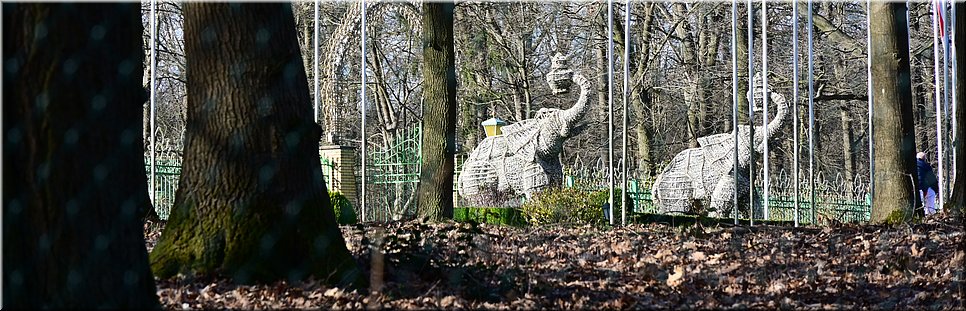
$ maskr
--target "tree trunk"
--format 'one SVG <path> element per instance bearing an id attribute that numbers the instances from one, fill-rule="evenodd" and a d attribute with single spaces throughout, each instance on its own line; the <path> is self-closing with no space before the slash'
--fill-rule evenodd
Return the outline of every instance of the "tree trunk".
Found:
<path id="1" fill-rule="evenodd" d="M 963 215 L 966 210 L 966 145 L 962 142 L 966 134 L 966 123 L 961 116 L 966 112 L 966 83 L 963 82 L 966 77 L 966 3 L 956 1 L 956 13 L 955 46 L 956 56 L 958 60 L 956 69 L 957 83 L 954 87 L 956 99 L 956 110 L 958 117 L 954 131 L 956 139 L 953 143 L 953 149 L 955 153 L 954 161 L 956 170 L 951 189 L 948 209 L 961 223 L 964 219 Z M 960 243 L 961 251 L 964 246 Z"/>
<path id="2" fill-rule="evenodd" d="M 188 90 L 188 115 L 183 168 L 174 207 L 162 236 L 150 257 L 152 268 L 159 277 L 165 278 L 180 273 L 216 274 L 229 276 L 239 283 L 297 280 L 312 276 L 329 283 L 361 285 L 363 279 L 337 226 L 322 175 L 318 152 L 321 128 L 313 122 L 307 81 L 299 51 L 291 9 L 288 4 L 187 3 L 185 7 L 185 26 Z"/>
<path id="3" fill-rule="evenodd" d="M 423 3 L 423 97 L 424 95 L 422 158 L 418 196 L 418 217 L 424 221 L 436 222 L 451 218 L 453 214 L 453 179 L 454 167 L 456 111 L 456 84 L 454 38 L 454 12 L 455 4 L 450 2 Z"/>
<path id="4" fill-rule="evenodd" d="M 854 182 L 855 170 L 854 165 L 855 167 L 854 152 L 852 146 L 853 135 L 852 130 L 852 119 L 849 110 L 848 102 L 846 100 L 840 108 L 840 122 L 842 130 L 842 145 L 845 176 L 850 185 Z"/>
<path id="5" fill-rule="evenodd" d="M 642 89 L 636 93 L 635 91 L 633 110 L 637 118 L 637 123 L 635 129 L 635 134 L 637 138 L 637 153 L 639 161 L 639 169 L 645 176 L 652 177 L 657 175 L 655 168 L 655 164 L 652 157 L 652 131 L 650 122 L 651 118 L 650 108 L 652 104 L 649 89 Z"/>
<path id="6" fill-rule="evenodd" d="M 631 109 L 636 118 L 634 131 L 637 138 L 637 156 L 639 160 L 639 169 L 645 176 L 652 177 L 656 175 L 655 164 L 652 158 L 652 148 L 653 132 L 651 126 L 651 82 L 645 82 L 650 63 L 651 41 L 655 7 L 655 3 L 644 4 L 640 25 L 640 46 L 636 51 L 632 48 L 630 63 L 634 68 L 635 72 L 632 80 L 634 84 Z M 626 47 L 631 47 L 633 43 L 624 43 Z"/>
<path id="7" fill-rule="evenodd" d="M 144 56 L 140 7 L 137 3 L 99 4 L 8 3 L 3 6 L 4 55 L 3 96 L 4 167 L 3 224 L 3 295 L 5 308 L 82 308 L 160 309 L 154 281 L 149 269 L 140 216 L 151 208 L 144 169 L 142 130 L 142 105 L 148 99 L 142 86 Z"/>
<path id="8" fill-rule="evenodd" d="M 688 81 L 685 82 L 687 86 L 684 92 L 685 103 L 687 106 L 687 127 L 689 148 L 695 148 L 699 146 L 697 139 L 702 135 L 701 126 L 700 111 L 703 106 L 703 94 L 701 91 L 701 85 L 699 69 L 698 50 L 697 43 L 695 42 L 688 18 L 690 12 L 685 3 L 679 2 L 672 5 L 676 24 L 675 34 L 681 42 L 678 48 L 679 54 L 681 57 L 681 63 L 688 75 Z"/>
<path id="9" fill-rule="evenodd" d="M 748 55 L 749 53 L 747 32 L 748 28 L 747 18 L 742 18 L 740 14 L 738 19 L 738 24 L 736 34 L 737 39 L 736 48 L 736 54 L 738 85 L 737 97 L 738 109 L 738 125 L 748 125 L 749 110 L 748 99 Z M 742 9 L 742 5 L 739 4 L 738 9 L 739 14 L 747 8 Z"/>
<path id="10" fill-rule="evenodd" d="M 597 104 L 594 110 L 596 111 L 596 120 L 608 120 L 609 105 L 608 98 L 609 94 L 608 90 L 609 83 L 607 74 L 609 69 L 608 64 L 607 46 L 606 41 L 601 41 L 598 43 L 594 44 L 596 66 L 598 74 L 596 74 L 597 82 L 596 84 L 597 88 L 596 92 L 597 96 Z M 607 34 L 606 30 L 601 33 Z M 605 14 L 603 18 L 607 18 Z M 602 40 L 607 40 L 606 37 Z"/>
<path id="11" fill-rule="evenodd" d="M 917 177 L 914 158 L 915 150 L 914 126 L 912 116 L 908 30 L 906 16 L 906 3 L 872 2 L 871 7 L 872 74 L 875 106 L 874 117 L 875 130 L 873 143 L 875 151 L 874 158 L 875 175 L 873 183 L 872 221 L 878 223 L 901 221 L 907 220 L 912 214 L 915 197 L 914 181 Z"/>

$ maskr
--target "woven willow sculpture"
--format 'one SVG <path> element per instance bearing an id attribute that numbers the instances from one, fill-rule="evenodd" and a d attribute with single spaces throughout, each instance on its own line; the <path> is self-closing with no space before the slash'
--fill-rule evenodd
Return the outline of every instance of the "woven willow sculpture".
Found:
<path id="1" fill-rule="evenodd" d="M 739 204 L 747 204 L 749 191 L 748 176 L 748 168 L 751 157 L 751 151 L 749 147 L 749 126 L 744 125 L 738 127 L 738 168 L 734 167 L 733 155 L 735 146 L 734 132 L 718 134 L 697 138 L 700 147 L 683 150 L 675 156 L 658 177 L 652 187 L 652 193 L 654 202 L 662 213 L 677 212 L 691 214 L 700 214 L 706 212 L 709 217 L 731 217 L 734 206 L 734 194 L 737 188 Z M 754 140 L 755 152 L 759 154 L 764 150 L 764 137 L 773 137 L 782 126 L 788 110 L 788 105 L 783 95 L 769 91 L 770 100 L 777 105 L 778 110 L 773 119 L 766 126 L 754 126 Z M 761 78 L 759 74 L 754 78 L 756 99 L 762 99 Z M 761 110 L 761 102 L 756 102 L 755 111 Z M 738 186 L 735 185 L 735 173 L 738 177 Z M 759 209 L 760 203 L 756 203 L 755 210 Z"/>
<path id="2" fill-rule="evenodd" d="M 553 57 L 551 71 L 546 78 L 555 96 L 569 92 L 572 82 L 580 88 L 579 98 L 573 106 L 567 109 L 544 108 L 539 110 L 533 118 L 520 121 L 502 128 L 502 135 L 485 138 L 467 159 L 459 176 L 458 187 L 459 194 L 473 204 L 479 206 L 499 206 L 512 205 L 521 195 L 528 196 L 547 187 L 560 185 L 562 181 L 562 168 L 559 157 L 565 141 L 579 132 L 581 128 L 577 126 L 588 110 L 588 100 L 591 87 L 590 83 L 583 75 L 575 73 L 567 68 L 567 59 L 559 53 Z"/>

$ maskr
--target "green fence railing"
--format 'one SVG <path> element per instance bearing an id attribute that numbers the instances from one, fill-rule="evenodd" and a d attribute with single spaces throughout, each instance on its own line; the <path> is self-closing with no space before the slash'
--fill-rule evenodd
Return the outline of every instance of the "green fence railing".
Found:
<path id="1" fill-rule="evenodd" d="M 842 222 L 864 222 L 869 221 L 871 214 L 871 204 L 867 197 L 862 199 L 866 195 L 859 193 L 842 195 L 828 187 L 821 187 L 816 189 L 815 202 L 815 218 L 812 217 L 812 205 L 807 190 L 803 190 L 798 199 L 799 204 L 798 213 L 800 223 L 809 224 L 815 223 L 822 224 L 826 221 L 832 220 Z M 763 209 L 755 213 L 757 219 L 776 221 L 795 221 L 795 207 L 794 190 L 783 187 L 772 187 L 768 201 L 768 218 L 764 217 L 764 203 L 759 201 Z M 628 197 L 633 203 L 633 213 L 659 214 L 659 208 L 653 204 L 650 189 L 654 180 L 631 178 L 628 182 Z M 564 180 L 564 186 L 587 191 L 595 191 L 606 190 L 606 184 L 598 180 L 587 180 L 581 176 L 567 175 Z M 763 193 L 759 187 L 755 193 Z"/>
<path id="2" fill-rule="evenodd" d="M 182 167 L 179 159 L 172 159 L 157 159 L 155 166 L 155 187 L 152 193 L 153 205 L 160 219 L 167 220 L 174 202 Z M 332 177 L 337 168 L 333 161 L 327 158 L 320 158 L 323 173 L 327 188 L 331 191 L 338 191 L 339 187 L 336 182 Z M 145 169 L 150 184 L 151 172 L 150 159 L 146 159 Z"/>

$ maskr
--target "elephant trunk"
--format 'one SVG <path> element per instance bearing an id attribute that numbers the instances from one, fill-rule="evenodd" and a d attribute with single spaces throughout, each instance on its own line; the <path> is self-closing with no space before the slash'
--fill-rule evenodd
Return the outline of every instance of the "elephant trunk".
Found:
<path id="1" fill-rule="evenodd" d="M 568 137 L 572 134 L 571 131 L 581 119 L 582 119 L 589 109 L 588 99 L 590 94 L 591 86 L 588 80 L 582 75 L 576 72 L 573 77 L 573 81 L 579 86 L 580 90 L 579 97 L 576 103 L 571 107 L 563 111 L 561 115 L 561 120 L 563 124 L 561 131 L 562 137 Z"/>
<path id="2" fill-rule="evenodd" d="M 778 111 L 774 117 L 767 125 L 765 129 L 767 134 L 761 139 L 764 140 L 764 137 L 773 137 L 782 126 L 788 112 L 788 104 L 784 96 L 777 93 L 771 92 L 770 95 L 772 101 L 776 103 Z M 760 150 L 764 150 L 764 145 L 768 141 L 763 141 Z"/>

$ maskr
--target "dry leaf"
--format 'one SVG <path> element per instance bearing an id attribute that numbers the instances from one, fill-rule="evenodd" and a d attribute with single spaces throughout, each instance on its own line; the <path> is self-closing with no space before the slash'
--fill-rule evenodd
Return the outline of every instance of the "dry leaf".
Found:
<path id="1" fill-rule="evenodd" d="M 674 288 L 678 286 L 683 282 L 682 279 L 684 275 L 684 268 L 681 266 L 676 266 L 674 269 L 674 273 L 669 275 L 666 284 L 671 287 Z"/>
<path id="2" fill-rule="evenodd" d="M 704 261 L 706 258 L 705 253 L 703 252 L 698 251 L 691 254 L 691 259 L 695 260 L 696 261 Z"/>

